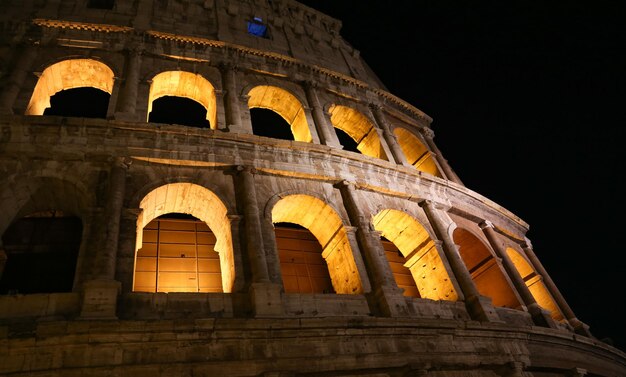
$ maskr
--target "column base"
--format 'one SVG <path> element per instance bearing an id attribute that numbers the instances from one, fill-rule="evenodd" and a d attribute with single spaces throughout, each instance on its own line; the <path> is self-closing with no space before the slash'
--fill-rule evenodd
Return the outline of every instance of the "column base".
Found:
<path id="1" fill-rule="evenodd" d="M 115 112 L 114 115 L 114 119 L 120 121 L 132 122 L 136 122 L 137 120 L 137 116 L 135 113 L 121 112 Z"/>
<path id="2" fill-rule="evenodd" d="M 530 313 L 534 323 L 538 326 L 550 328 L 556 328 L 558 327 L 556 323 L 552 317 L 549 311 L 545 310 L 535 303 L 527 307 L 529 313 Z"/>
<path id="3" fill-rule="evenodd" d="M 492 303 L 491 298 L 484 296 L 473 296 L 475 297 L 466 298 L 465 303 L 467 309 L 469 313 L 471 318 L 479 321 L 486 322 L 502 322 L 497 313 Z"/>
<path id="4" fill-rule="evenodd" d="M 253 283 L 250 288 L 249 293 L 255 319 L 256 318 L 267 318 L 280 317 L 284 316 L 284 312 L 282 302 L 282 288 L 279 284 L 269 283 Z"/>
<path id="5" fill-rule="evenodd" d="M 106 280 L 93 280 L 85 282 L 83 286 L 81 311 L 79 319 L 90 320 L 116 320 L 117 299 L 121 289 L 121 282 L 114 280 Z"/>
<path id="6" fill-rule="evenodd" d="M 569 324 L 574 328 L 574 332 L 579 335 L 585 336 L 590 338 L 594 338 L 589 329 L 589 326 L 584 323 L 575 317 L 573 318 L 568 319 Z"/>
<path id="7" fill-rule="evenodd" d="M 403 295 L 403 290 L 395 287 L 380 287 L 368 294 L 372 305 L 378 309 L 380 315 L 387 317 L 409 317 L 409 309 L 406 302 L 406 299 Z"/>

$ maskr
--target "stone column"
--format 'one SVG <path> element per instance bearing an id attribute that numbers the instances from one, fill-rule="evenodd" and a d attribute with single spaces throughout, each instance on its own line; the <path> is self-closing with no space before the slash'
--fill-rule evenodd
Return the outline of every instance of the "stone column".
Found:
<path id="1" fill-rule="evenodd" d="M 262 234 L 260 214 L 258 207 L 254 177 L 256 170 L 250 167 L 237 166 L 235 194 L 240 210 L 243 214 L 244 228 L 244 234 L 246 253 L 252 276 L 249 294 L 256 317 L 274 317 L 283 315 L 281 293 L 281 285 L 270 282 Z"/>
<path id="2" fill-rule="evenodd" d="M 342 148 L 334 129 L 327 118 L 327 115 L 320 104 L 317 92 L 317 87 L 316 83 L 309 81 L 305 81 L 303 84 L 309 106 L 312 110 L 312 114 L 316 129 L 321 143 L 325 145 L 338 148 Z"/>
<path id="3" fill-rule="evenodd" d="M 436 145 L 433 140 L 434 136 L 434 132 L 429 128 L 423 127 L 420 128 L 420 132 L 423 136 L 429 148 L 435 155 L 436 160 L 440 167 L 441 167 L 446 178 L 458 184 L 463 185 L 462 181 L 459 178 L 452 168 L 451 168 L 446 159 L 442 156 L 441 152 Z"/>
<path id="4" fill-rule="evenodd" d="M 491 302 L 491 299 L 480 295 L 463 260 L 462 260 L 457 247 L 447 231 L 448 225 L 444 222 L 439 212 L 443 208 L 438 208 L 436 204 L 429 200 L 422 200 L 419 204 L 424 210 L 427 217 L 438 239 L 442 241 L 442 247 L 446 258 L 452 270 L 462 292 L 465 298 L 465 304 L 471 317 L 480 321 L 499 321 L 499 318 Z"/>
<path id="5" fill-rule="evenodd" d="M 405 166 L 412 166 L 408 162 L 405 155 L 400 146 L 395 135 L 392 131 L 387 121 L 381 106 L 376 104 L 371 104 L 370 107 L 375 120 L 380 129 L 382 129 L 382 134 L 383 138 L 388 146 L 391 153 L 390 161 Z"/>
<path id="6" fill-rule="evenodd" d="M 357 196 L 356 190 L 354 184 L 343 180 L 336 185 L 340 191 L 341 195 L 351 223 L 357 228 L 356 236 L 360 251 L 364 254 L 364 259 L 372 289 L 373 299 L 381 315 L 392 317 L 404 316 L 408 315 L 408 308 L 405 299 L 402 294 L 402 290 L 398 288 L 387 260 L 385 254 L 380 238 L 380 234 L 371 229 L 370 222 L 361 212 L 356 196 Z"/>
<path id="7" fill-rule="evenodd" d="M 29 69 L 37 54 L 37 49 L 31 45 L 19 46 L 19 51 L 16 59 L 12 66 L 11 71 L 6 76 L 5 86 L 0 97 L 0 114 L 13 114 L 13 107 L 21 89 L 23 86 L 28 74 L 30 74 Z"/>
<path id="8" fill-rule="evenodd" d="M 529 239 L 522 245 L 522 248 L 536 272 L 540 274 L 547 289 L 550 293 L 570 325 L 573 327 L 576 333 L 582 335 L 593 338 L 588 326 L 577 318 L 569 305 L 535 254 Z"/>
<path id="9" fill-rule="evenodd" d="M 223 131 L 227 131 L 227 124 L 225 120 L 226 113 L 224 106 L 224 92 L 221 90 L 215 89 L 214 92 L 216 99 L 216 124 L 211 124 L 212 129 L 220 130 Z"/>
<path id="10" fill-rule="evenodd" d="M 136 107 L 137 101 L 139 81 L 140 81 L 141 58 L 144 49 L 142 44 L 130 47 L 127 52 L 123 83 L 117 103 L 116 109 L 115 118 L 119 120 L 137 121 Z"/>
<path id="11" fill-rule="evenodd" d="M 125 194 L 126 178 L 126 173 L 130 165 L 130 160 L 122 157 L 116 157 L 113 163 L 108 180 L 107 200 L 104 211 L 105 220 L 102 241 L 103 245 L 95 245 L 97 252 L 92 267 L 91 280 L 84 282 L 82 294 L 82 308 L 80 316 L 83 319 L 116 319 L 117 297 L 120 292 L 121 286 L 120 282 L 115 280 L 115 271 L 122 209 Z"/>
<path id="12" fill-rule="evenodd" d="M 243 252 L 240 240 L 241 236 L 240 227 L 243 217 L 239 215 L 227 215 L 230 225 L 235 271 L 235 277 L 232 289 L 232 293 L 239 293 L 244 291 L 246 286 L 243 265 L 243 258 L 242 254 Z"/>
<path id="13" fill-rule="evenodd" d="M 219 66 L 222 76 L 224 96 L 225 117 L 226 119 L 225 131 L 240 132 L 242 126 L 240 108 L 240 100 L 237 91 L 236 73 L 237 69 L 233 64 L 223 64 Z"/>
<path id="14" fill-rule="evenodd" d="M 515 289 L 521 298 L 525 307 L 531 315 L 533 320 L 536 325 L 546 327 L 553 328 L 557 327 L 549 312 L 541 308 L 537 302 L 517 269 L 511 260 L 496 232 L 492 223 L 488 221 L 483 221 L 479 225 L 497 256 L 502 262 L 504 269 L 511 280 Z"/>

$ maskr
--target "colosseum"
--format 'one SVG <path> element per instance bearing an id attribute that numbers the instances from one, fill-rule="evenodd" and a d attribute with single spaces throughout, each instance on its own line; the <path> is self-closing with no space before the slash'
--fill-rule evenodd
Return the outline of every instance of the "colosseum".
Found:
<path id="1" fill-rule="evenodd" d="M 596 339 L 587 325 L 578 319 L 537 257 L 527 236 L 528 224 L 502 206 L 464 186 L 435 143 L 429 115 L 389 92 L 340 32 L 342 22 L 292 0 L 3 0 L 0 6 L 0 236 L 0 376 L 160 376 L 489 377 L 626 376 L 626 353 Z"/>

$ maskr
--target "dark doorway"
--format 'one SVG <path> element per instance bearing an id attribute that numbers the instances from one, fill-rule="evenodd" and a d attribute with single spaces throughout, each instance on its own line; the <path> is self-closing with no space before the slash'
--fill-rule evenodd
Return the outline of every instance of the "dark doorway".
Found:
<path id="1" fill-rule="evenodd" d="M 184 97 L 168 96 L 164 96 L 153 101 L 152 106 L 152 111 L 150 112 L 148 121 L 154 123 L 175 124 L 201 128 L 210 128 L 210 122 L 206 119 L 207 113 L 207 109 L 199 103 L 193 100 Z"/>
<path id="2" fill-rule="evenodd" d="M 81 87 L 72 89 L 62 90 L 50 97 L 50 101 L 51 107 L 45 109 L 43 115 L 49 115 L 71 117 L 96 118 L 106 119 L 110 96 L 110 94 L 99 89 L 88 87 Z"/>
<path id="3" fill-rule="evenodd" d="M 254 135 L 269 137 L 277 139 L 290 140 L 295 140 L 289 124 L 278 114 L 272 110 L 261 108 L 251 108 L 250 111 L 251 121 Z"/>
<path id="4" fill-rule="evenodd" d="M 335 131 L 338 137 L 340 143 L 344 148 L 343 147 L 344 150 L 353 152 L 357 153 L 361 153 L 357 148 L 357 142 L 348 134 L 344 131 L 338 128 L 335 128 Z"/>
<path id="5" fill-rule="evenodd" d="M 53 212 L 51 213 L 23 218 L 16 221 L 6 230 L 2 238 L 4 249 L 7 255 L 6 264 L 0 280 L 0 294 L 19 294 L 65 292 L 72 292 L 77 259 L 82 237 L 82 223 L 78 217 L 59 216 Z"/>

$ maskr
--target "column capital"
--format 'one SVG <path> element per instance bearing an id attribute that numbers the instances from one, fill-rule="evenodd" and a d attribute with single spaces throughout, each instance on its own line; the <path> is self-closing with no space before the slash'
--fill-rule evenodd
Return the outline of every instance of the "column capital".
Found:
<path id="1" fill-rule="evenodd" d="M 222 62 L 218 64 L 218 69 L 222 70 L 223 71 L 238 71 L 239 69 L 238 65 L 235 64 L 231 62 Z"/>
<path id="2" fill-rule="evenodd" d="M 243 216 L 239 215 L 232 214 L 230 215 L 226 215 L 226 216 L 228 220 L 231 224 L 236 224 L 240 222 L 243 218 Z"/>
<path id="3" fill-rule="evenodd" d="M 115 168 L 116 167 L 123 168 L 123 169 L 128 170 L 132 164 L 132 158 L 125 156 L 116 156 L 118 157 L 114 157 L 112 162 Z"/>
<path id="4" fill-rule="evenodd" d="M 126 219 L 131 219 L 136 220 L 143 211 L 143 209 L 141 208 L 124 208 L 122 211 L 122 217 Z"/>
<path id="5" fill-rule="evenodd" d="M 356 182 L 345 180 L 341 180 L 337 182 L 336 182 L 334 186 L 338 188 L 343 187 L 348 187 L 356 190 L 357 186 Z"/>
<path id="6" fill-rule="evenodd" d="M 237 174 L 242 173 L 256 174 L 258 173 L 257 169 L 251 166 L 239 165 L 238 164 L 235 168 L 235 171 Z"/>
<path id="7" fill-rule="evenodd" d="M 435 137 L 435 133 L 434 132 L 431 128 L 425 127 L 421 127 L 419 130 L 419 131 L 423 136 L 427 138 L 432 139 Z"/>
<path id="8" fill-rule="evenodd" d="M 320 87 L 319 83 L 316 81 L 310 79 L 306 79 L 301 81 L 301 85 L 306 89 L 316 89 Z"/>
<path id="9" fill-rule="evenodd" d="M 489 220 L 485 220 L 481 222 L 480 221 L 479 226 L 481 230 L 485 230 L 486 228 L 490 228 L 495 229 L 495 228 L 494 224 L 490 221 Z"/>
<path id="10" fill-rule="evenodd" d="M 417 201 L 419 206 L 422 207 L 427 207 L 433 209 L 442 210 L 447 212 L 451 207 L 452 206 L 448 205 L 438 202 L 436 202 L 430 199 L 418 199 Z"/>

